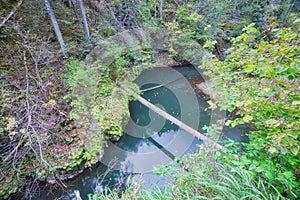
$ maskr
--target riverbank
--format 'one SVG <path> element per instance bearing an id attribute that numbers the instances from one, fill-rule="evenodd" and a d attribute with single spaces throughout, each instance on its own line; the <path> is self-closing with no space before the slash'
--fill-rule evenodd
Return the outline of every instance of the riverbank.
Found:
<path id="1" fill-rule="evenodd" d="M 73 158 L 74 162 L 76 159 L 78 163 L 82 163 L 82 164 L 71 167 L 64 162 L 64 167 L 59 167 L 59 165 L 54 165 L 57 170 L 57 173 L 62 172 L 67 174 L 57 175 L 58 180 L 62 180 L 71 179 L 78 174 L 85 168 L 92 166 L 101 159 L 103 152 L 103 148 L 106 144 L 105 140 L 109 140 L 115 142 L 122 136 L 122 127 L 129 121 L 129 111 L 128 104 L 130 96 L 123 91 L 117 88 L 114 82 L 106 79 L 102 86 L 98 88 L 97 82 L 110 73 L 102 68 L 103 64 L 100 65 L 99 61 L 88 65 L 78 61 L 71 61 L 69 64 L 74 71 L 70 73 L 74 80 L 67 80 L 71 83 L 76 83 L 72 86 L 71 99 L 73 105 L 73 109 L 71 112 L 71 117 L 78 128 L 72 130 L 70 134 L 76 135 L 74 141 L 72 141 L 74 145 L 81 145 L 81 149 L 85 149 L 82 154 L 86 154 L 89 156 L 79 156 Z M 125 76 L 123 80 L 119 80 L 121 85 L 123 84 L 131 88 L 138 93 L 138 87 L 134 84 L 132 82 L 138 75 L 151 66 L 167 66 L 176 64 L 180 64 L 166 56 L 166 51 L 150 59 L 159 61 L 148 66 L 140 67 L 137 72 L 133 70 Z M 87 82 L 80 82 L 82 79 L 82 75 L 86 73 L 89 74 L 89 78 Z M 96 99 L 92 97 L 95 92 L 100 94 Z M 54 183 L 53 177 L 48 179 L 50 183 Z M 89 88 L 89 90 L 82 90 L 83 84 L 85 88 Z M 81 104 L 82 99 L 84 99 L 84 105 Z M 72 168 L 79 168 L 72 172 Z M 96 142 L 96 146 L 92 144 Z M 75 141 L 78 139 L 77 144 Z M 134 66 L 130 67 L 134 69 Z M 76 79 L 77 77 L 81 80 Z"/>
<path id="2" fill-rule="evenodd" d="M 92 188 L 102 188 L 103 191 L 105 187 L 113 188 L 116 187 L 126 187 L 126 177 L 121 174 L 127 174 L 135 177 L 136 181 L 142 179 L 148 186 L 157 181 L 161 183 L 163 189 L 163 181 L 158 177 L 151 174 L 155 165 L 162 164 L 168 164 L 176 157 L 180 157 L 184 154 L 197 151 L 197 144 L 201 144 L 201 141 L 195 138 L 190 134 L 178 129 L 178 127 L 153 113 L 135 101 L 131 101 L 129 107 L 131 110 L 131 119 L 122 130 L 126 133 L 117 143 L 109 143 L 106 148 L 104 156 L 98 168 L 91 170 L 86 170 L 84 174 L 80 175 L 72 180 L 65 182 L 68 187 L 65 195 L 69 197 L 73 195 L 73 190 L 80 190 L 83 197 L 92 192 Z M 182 78 L 170 84 L 144 93 L 145 97 L 150 101 L 156 104 L 160 104 L 167 112 L 181 119 L 194 128 L 200 130 L 202 130 L 198 128 L 209 124 L 209 115 L 205 109 L 207 105 L 205 100 L 194 91 L 192 81 L 196 78 L 195 74 L 197 71 L 194 67 L 188 66 L 175 68 L 161 67 L 148 69 L 143 71 L 136 83 L 143 88 L 152 87 L 146 82 L 164 83 L 177 78 L 175 75 Z M 105 165 L 112 168 L 106 174 Z M 199 121 L 199 116 L 201 112 L 201 121 Z M 185 72 L 183 75 L 178 71 Z M 54 194 L 61 194 L 59 191 Z M 145 122 L 150 124 L 145 126 Z"/>

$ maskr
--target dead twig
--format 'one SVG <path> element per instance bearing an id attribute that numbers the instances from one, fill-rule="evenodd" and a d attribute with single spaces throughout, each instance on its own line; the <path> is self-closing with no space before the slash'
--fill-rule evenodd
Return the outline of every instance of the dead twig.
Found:
<path id="1" fill-rule="evenodd" d="M 0 25 L 0 28 L 4 26 L 4 25 L 14 13 L 15 13 L 18 8 L 19 7 L 20 7 L 23 1 L 24 0 L 20 0 L 17 4 L 11 11 L 2 21 Z"/>

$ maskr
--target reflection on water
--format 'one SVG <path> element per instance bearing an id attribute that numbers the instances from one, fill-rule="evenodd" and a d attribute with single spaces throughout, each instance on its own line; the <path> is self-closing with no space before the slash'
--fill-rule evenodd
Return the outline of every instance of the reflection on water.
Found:
<path id="1" fill-rule="evenodd" d="M 175 157 L 179 157 L 187 153 L 195 152 L 201 141 L 182 130 L 175 125 L 160 116 L 137 101 L 132 101 L 129 105 L 131 119 L 124 128 L 124 136 L 116 143 L 110 143 L 106 149 L 101 162 L 105 164 L 98 164 L 95 168 L 86 170 L 85 172 L 74 179 L 67 182 L 67 189 L 52 190 L 53 193 L 47 196 L 45 191 L 36 199 L 52 199 L 60 197 L 60 199 L 75 199 L 74 190 L 79 190 L 83 199 L 87 199 L 89 193 L 99 192 L 103 191 L 105 186 L 112 188 L 119 187 L 124 190 L 124 185 L 129 175 L 144 182 L 149 187 L 154 184 L 163 187 L 168 180 L 156 176 L 152 174 L 154 167 L 159 164 L 169 164 Z M 153 104 L 159 107 L 171 115 L 203 133 L 202 126 L 209 125 L 211 116 L 206 100 L 196 93 L 192 87 L 192 83 L 199 78 L 199 73 L 192 67 L 179 67 L 175 69 L 169 68 L 155 68 L 147 70 L 135 81 L 143 89 L 154 87 L 166 83 L 171 82 L 168 85 L 144 92 L 142 96 Z"/>

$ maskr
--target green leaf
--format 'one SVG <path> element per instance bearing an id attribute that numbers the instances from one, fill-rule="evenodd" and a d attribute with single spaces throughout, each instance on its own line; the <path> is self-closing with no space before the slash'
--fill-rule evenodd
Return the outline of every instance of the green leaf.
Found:
<path id="1" fill-rule="evenodd" d="M 300 18 L 298 18 L 293 22 L 296 23 L 300 23 Z"/>
<path id="2" fill-rule="evenodd" d="M 300 101 L 294 101 L 293 100 L 292 105 L 299 105 L 300 103 Z"/>
<path id="3" fill-rule="evenodd" d="M 279 121 L 274 119 L 270 119 L 268 120 L 264 123 L 271 125 L 273 125 L 277 123 Z"/>
<path id="4" fill-rule="evenodd" d="M 288 75 L 288 79 L 291 80 L 295 79 L 296 78 L 292 75 Z"/>
<path id="5" fill-rule="evenodd" d="M 250 72 L 254 70 L 252 69 L 256 66 L 253 64 L 248 64 L 246 68 L 243 70 L 246 72 Z"/>
<path id="6" fill-rule="evenodd" d="M 266 170 L 265 175 L 269 180 L 273 180 L 274 178 L 273 172 L 271 171 L 267 171 Z"/>
<path id="7" fill-rule="evenodd" d="M 290 85 L 285 82 L 278 82 L 278 85 L 284 87 L 286 87 Z"/>
<path id="8" fill-rule="evenodd" d="M 294 68 L 288 68 L 287 71 L 288 74 L 296 74 L 297 72 L 298 71 Z"/>
<path id="9" fill-rule="evenodd" d="M 291 179 L 293 177 L 293 173 L 289 171 L 287 171 L 282 174 L 284 177 L 284 179 Z"/>
<path id="10" fill-rule="evenodd" d="M 232 124 L 232 120 L 228 120 L 225 122 L 225 126 L 230 126 Z M 201 129 L 205 130 L 204 127 Z"/>
<path id="11" fill-rule="evenodd" d="M 211 50 L 213 47 L 214 49 L 214 47 L 217 42 L 218 41 L 213 40 L 215 41 L 211 41 L 210 40 L 206 41 L 206 42 L 203 46 L 203 48 Z"/>
<path id="12" fill-rule="evenodd" d="M 256 168 L 256 172 L 260 172 L 264 171 L 264 168 L 260 166 Z"/>
<path id="13" fill-rule="evenodd" d="M 73 22 L 66 20 L 57 20 L 60 21 L 66 24 L 67 25 L 72 25 L 73 23 Z"/>
<path id="14" fill-rule="evenodd" d="M 298 148 L 294 146 L 290 146 L 290 151 L 295 155 L 297 155 L 299 152 Z"/>

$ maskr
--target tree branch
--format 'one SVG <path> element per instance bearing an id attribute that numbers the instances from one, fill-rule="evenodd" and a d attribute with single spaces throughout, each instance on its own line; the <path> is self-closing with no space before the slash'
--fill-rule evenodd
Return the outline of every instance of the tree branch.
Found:
<path id="1" fill-rule="evenodd" d="M 9 19 L 16 11 L 18 7 L 22 4 L 23 0 L 20 0 L 17 4 L 11 11 L 2 21 L 0 25 L 0 28 L 4 26 L 4 25 Z"/>

